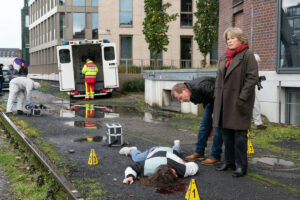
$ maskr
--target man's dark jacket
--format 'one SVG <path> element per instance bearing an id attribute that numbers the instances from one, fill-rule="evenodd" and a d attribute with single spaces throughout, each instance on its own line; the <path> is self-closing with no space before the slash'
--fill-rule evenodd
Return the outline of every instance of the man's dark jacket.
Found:
<path id="1" fill-rule="evenodd" d="M 195 104 L 200 104 L 202 103 L 204 107 L 205 106 L 209 103 L 212 105 L 213 105 L 214 99 L 214 94 L 215 80 L 217 80 L 213 77 L 201 77 L 184 83 L 191 92 L 192 95 L 191 96 L 190 101 Z"/>

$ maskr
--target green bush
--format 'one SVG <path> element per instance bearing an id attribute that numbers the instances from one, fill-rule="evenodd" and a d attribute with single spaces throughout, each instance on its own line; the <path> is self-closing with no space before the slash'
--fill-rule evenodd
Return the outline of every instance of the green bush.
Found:
<path id="1" fill-rule="evenodd" d="M 125 81 L 124 82 L 121 87 L 121 91 L 128 92 L 143 92 L 145 87 L 144 83 L 144 79 L 142 78 L 136 78 L 132 79 L 129 79 Z"/>

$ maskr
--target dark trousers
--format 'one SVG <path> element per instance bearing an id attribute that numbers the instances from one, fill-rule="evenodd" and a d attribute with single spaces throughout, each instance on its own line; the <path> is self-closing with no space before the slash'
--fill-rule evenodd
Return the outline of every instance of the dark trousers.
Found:
<path id="1" fill-rule="evenodd" d="M 226 129 L 222 129 L 222 134 L 225 147 L 225 164 L 230 165 L 235 165 L 237 169 L 238 168 L 241 168 L 245 171 L 247 171 L 248 162 L 247 157 L 247 130 L 238 130 Z"/>

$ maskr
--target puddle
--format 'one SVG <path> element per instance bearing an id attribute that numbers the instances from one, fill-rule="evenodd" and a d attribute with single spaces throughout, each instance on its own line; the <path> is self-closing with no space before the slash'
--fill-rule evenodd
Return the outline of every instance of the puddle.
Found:
<path id="1" fill-rule="evenodd" d="M 175 193 L 180 193 L 185 194 L 186 190 L 186 186 L 184 185 L 179 185 L 181 186 L 177 186 L 168 188 L 163 189 L 165 188 L 158 188 L 156 189 L 156 193 L 163 194 L 167 194 L 167 195 Z"/>
<path id="2" fill-rule="evenodd" d="M 271 166 L 276 166 L 285 167 L 290 168 L 288 167 L 293 167 L 295 166 L 295 162 L 294 164 L 293 162 L 282 159 L 275 158 L 269 157 L 262 157 L 258 158 L 253 158 L 251 162 L 252 164 L 256 164 L 260 163 L 265 164 Z"/>
<path id="3" fill-rule="evenodd" d="M 84 121 L 73 121 L 65 122 L 65 126 L 66 125 L 74 127 L 80 127 L 90 129 L 98 129 L 102 127 L 101 123 L 96 121 L 90 121 L 86 120 Z"/>
<path id="4" fill-rule="evenodd" d="M 106 141 L 107 137 L 105 136 L 87 136 L 85 137 L 74 139 L 74 142 L 97 142 Z"/>
<path id="5" fill-rule="evenodd" d="M 172 117 L 167 115 L 162 115 L 161 113 L 143 112 L 140 111 L 133 107 L 119 106 L 99 106 L 91 104 L 87 104 L 85 105 L 70 105 L 69 108 L 62 108 L 60 111 L 60 117 L 67 118 L 83 117 L 84 118 L 94 118 L 98 119 L 105 118 L 112 118 L 129 117 L 133 118 L 136 117 L 142 119 L 146 122 L 157 124 L 158 123 L 167 121 Z M 67 125 L 74 126 L 71 122 L 68 122 Z M 82 124 L 80 127 L 84 127 Z"/>

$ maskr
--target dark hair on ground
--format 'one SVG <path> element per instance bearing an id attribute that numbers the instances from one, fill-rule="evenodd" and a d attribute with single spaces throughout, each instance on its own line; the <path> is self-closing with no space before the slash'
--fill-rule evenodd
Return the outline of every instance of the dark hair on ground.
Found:
<path id="1" fill-rule="evenodd" d="M 174 92 L 178 93 L 179 94 L 183 93 L 182 92 L 183 87 L 184 88 L 188 88 L 187 87 L 184 83 L 176 83 L 178 84 L 174 85 L 171 91 L 171 95 L 174 96 Z"/>
<path id="2" fill-rule="evenodd" d="M 173 168 L 169 165 L 161 165 L 157 170 L 152 176 L 146 177 L 139 177 L 139 180 L 142 185 L 148 186 L 152 186 L 158 188 L 167 188 L 186 184 L 183 180 L 183 179 L 177 177 L 173 174 L 172 169 L 175 170 L 174 168 Z"/>

